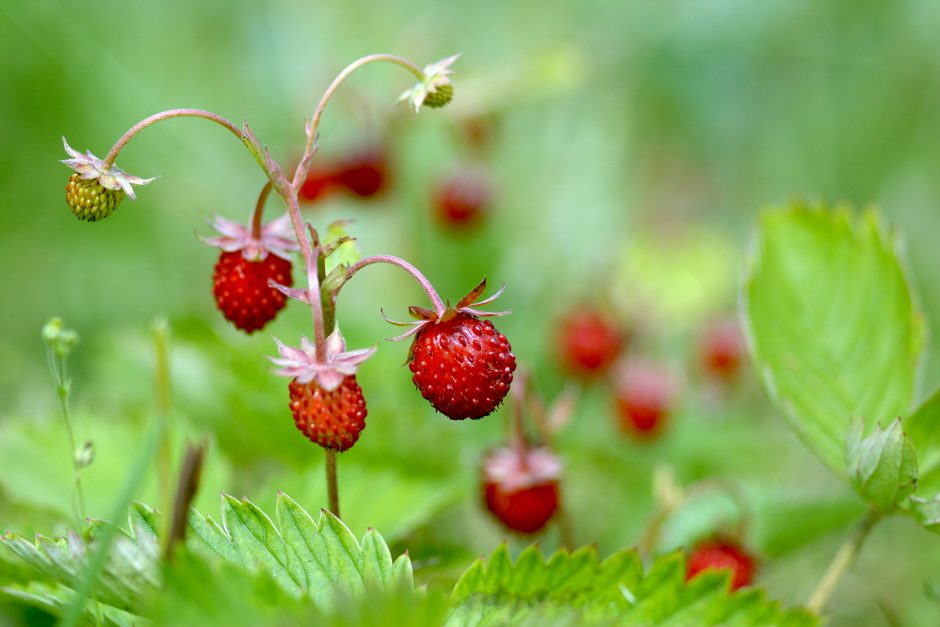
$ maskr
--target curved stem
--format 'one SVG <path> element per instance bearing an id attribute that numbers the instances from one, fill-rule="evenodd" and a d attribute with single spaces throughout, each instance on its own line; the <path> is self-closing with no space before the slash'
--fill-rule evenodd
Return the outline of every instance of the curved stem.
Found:
<path id="1" fill-rule="evenodd" d="M 251 230 L 251 237 L 259 241 L 261 237 L 262 217 L 264 208 L 269 195 L 273 188 L 273 184 L 269 178 L 259 194 L 254 211 L 252 215 Z"/>
<path id="2" fill-rule="evenodd" d="M 172 109 L 152 115 L 142 120 L 130 128 L 112 147 L 104 159 L 103 165 L 109 167 L 113 165 L 118 155 L 125 145 L 137 134 L 144 129 L 163 120 L 178 117 L 197 117 L 212 121 L 224 127 L 237 136 L 241 140 L 245 140 L 242 131 L 229 120 L 212 112 L 198 109 Z"/>
<path id="3" fill-rule="evenodd" d="M 391 54 L 374 54 L 360 58 L 349 65 L 339 73 L 324 93 L 320 100 L 311 120 L 306 129 L 307 139 L 303 155 L 295 171 L 291 185 L 294 189 L 298 189 L 308 174 L 311 159 L 316 149 L 315 144 L 318 128 L 324 109 L 332 96 L 342 82 L 358 68 L 374 62 L 389 62 L 400 66 L 408 70 L 419 80 L 423 80 L 425 76 L 422 69 L 407 59 Z"/>
<path id="4" fill-rule="evenodd" d="M 428 279 L 414 266 L 408 262 L 400 258 L 389 255 L 378 255 L 367 257 L 357 262 L 348 268 L 346 275 L 347 282 L 356 272 L 367 266 L 378 263 L 385 263 L 399 267 L 410 273 L 417 281 L 428 296 L 434 308 L 435 312 L 438 316 L 442 316 L 446 312 L 446 307 L 438 294 Z"/>
<path id="5" fill-rule="evenodd" d="M 880 518 L 878 514 L 869 511 L 836 554 L 812 595 L 806 607 L 815 614 L 820 614 L 842 576 L 854 560 L 869 533 Z"/>

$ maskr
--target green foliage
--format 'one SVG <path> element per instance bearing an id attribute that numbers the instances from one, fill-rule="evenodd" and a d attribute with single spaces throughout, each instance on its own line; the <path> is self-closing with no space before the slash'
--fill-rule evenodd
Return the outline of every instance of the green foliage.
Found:
<path id="1" fill-rule="evenodd" d="M 678 552 L 659 557 L 646 573 L 637 553 L 631 550 L 620 551 L 600 562 L 594 548 L 582 548 L 570 553 L 560 550 L 545 562 L 537 546 L 529 546 L 512 564 L 507 547 L 503 544 L 486 560 L 481 558 L 467 570 L 456 585 L 451 598 L 454 608 L 447 625 L 476 626 L 526 622 L 542 624 L 547 621 L 567 621 L 573 624 L 594 623 L 612 623 L 630 625 L 711 625 L 724 624 L 747 625 L 815 625 L 816 619 L 803 611 L 782 609 L 777 603 L 766 600 L 759 590 L 729 593 L 727 572 L 706 572 L 686 584 L 684 561 Z"/>
<path id="2" fill-rule="evenodd" d="M 158 552 L 155 514 L 144 505 L 136 504 L 130 509 L 129 532 L 122 529 L 115 535 L 102 572 L 94 591 L 94 598 L 115 608 L 130 611 L 137 607 L 145 593 L 158 583 L 156 563 Z M 83 537 L 71 531 L 65 537 L 53 539 L 39 534 L 33 543 L 11 532 L 0 537 L 0 541 L 24 561 L 32 566 L 47 578 L 73 590 L 78 589 L 86 570 L 98 547 L 97 538 L 102 531 L 113 524 L 96 520 Z"/>
<path id="3" fill-rule="evenodd" d="M 886 430 L 877 425 L 872 435 L 864 436 L 864 424 L 858 420 L 849 433 L 846 455 L 846 464 L 850 483 L 865 500 L 882 512 L 889 512 L 914 492 L 918 476 L 916 452 L 911 441 L 903 432 L 900 419 L 895 419 Z"/>
<path id="4" fill-rule="evenodd" d="M 847 474 L 845 449 L 852 420 L 861 419 L 868 429 L 906 415 L 912 399 L 917 364 L 925 330 L 908 286 L 895 237 L 884 229 L 874 210 L 855 218 L 848 209 L 796 204 L 791 207 L 764 212 L 744 289 L 746 325 L 754 358 L 763 383 L 806 444 L 841 477 Z"/>
<path id="5" fill-rule="evenodd" d="M 247 500 L 240 501 L 225 494 L 222 498 L 222 525 L 194 511 L 190 517 L 191 545 L 194 549 L 217 556 L 251 570 L 266 571 L 287 592 L 293 595 L 308 595 L 320 606 L 328 606 L 335 591 L 353 595 L 390 589 L 410 589 L 413 584 L 411 562 L 406 554 L 393 561 L 383 538 L 374 529 L 369 529 L 360 543 L 342 522 L 324 509 L 316 522 L 287 495 L 279 493 L 276 505 L 276 526 L 267 515 Z"/>
<path id="6" fill-rule="evenodd" d="M 919 477 L 917 489 L 918 494 L 933 496 L 940 493 L 940 389 L 936 389 L 913 413 L 905 422 L 905 431 L 917 450 L 919 470 Z"/>

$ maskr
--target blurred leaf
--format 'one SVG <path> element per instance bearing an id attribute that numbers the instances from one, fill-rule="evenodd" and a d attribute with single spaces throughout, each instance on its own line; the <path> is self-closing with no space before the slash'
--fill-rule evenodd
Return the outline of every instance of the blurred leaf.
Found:
<path id="1" fill-rule="evenodd" d="M 754 589 L 729 593 L 727 572 L 709 572 L 695 578 L 686 585 L 684 560 L 679 553 L 659 557 L 646 574 L 635 550 L 621 550 L 600 563 L 594 549 L 585 547 L 572 553 L 560 551 L 545 562 L 537 547 L 531 546 L 521 553 L 513 565 L 508 550 L 503 544 L 486 561 L 482 558 L 471 566 L 456 585 L 451 600 L 454 608 L 448 625 L 486 625 L 528 621 L 536 624 L 563 619 L 579 623 L 615 622 L 619 624 L 696 625 L 734 624 L 739 625 L 815 625 L 818 620 L 802 610 L 784 610 L 778 603 L 766 600 L 762 591 Z"/>
<path id="2" fill-rule="evenodd" d="M 917 453 L 920 476 L 918 481 L 917 492 L 926 496 L 933 496 L 940 492 L 940 388 L 937 388 L 925 402 L 921 404 L 905 422 L 905 431 L 913 443 Z"/>
<path id="3" fill-rule="evenodd" d="M 0 598 L 5 596 L 20 603 L 41 609 L 59 618 L 65 615 L 74 601 L 75 592 L 60 584 L 48 584 L 37 582 L 31 582 L 25 585 L 12 585 L 0 587 Z M 79 616 L 77 623 L 81 627 L 102 625 L 109 627 L 113 626 L 130 627 L 140 623 L 140 618 L 112 607 L 100 603 L 98 606 L 86 607 Z"/>
<path id="4" fill-rule="evenodd" d="M 900 419 L 895 419 L 886 430 L 877 425 L 872 435 L 864 436 L 864 423 L 859 419 L 850 430 L 846 453 L 846 460 L 849 482 L 866 501 L 882 512 L 890 512 L 903 500 L 912 494 L 916 485 L 918 474 L 916 454 L 912 443 L 902 430 Z"/>
<path id="5" fill-rule="evenodd" d="M 154 512 L 145 506 L 136 503 L 130 510 L 129 523 L 130 534 L 121 528 L 114 537 L 105 565 L 93 595 L 95 599 L 119 609 L 131 611 L 138 606 L 144 593 L 157 584 L 156 566 L 159 549 L 155 533 L 156 525 Z M 70 531 L 65 538 L 54 539 L 39 534 L 33 543 L 11 532 L 0 537 L 0 542 L 9 548 L 21 559 L 51 579 L 74 590 L 79 586 L 88 564 L 97 549 L 97 536 L 104 526 L 115 526 L 111 523 L 95 521 L 84 537 Z"/>
<path id="6" fill-rule="evenodd" d="M 744 310 L 752 354 L 765 387 L 806 444 L 840 476 L 845 476 L 845 448 L 851 419 L 862 418 L 867 427 L 906 415 L 911 401 L 924 330 L 905 276 L 895 236 L 885 232 L 876 213 L 870 210 L 857 219 L 848 210 L 795 204 L 788 208 L 765 211 L 746 280 Z"/>

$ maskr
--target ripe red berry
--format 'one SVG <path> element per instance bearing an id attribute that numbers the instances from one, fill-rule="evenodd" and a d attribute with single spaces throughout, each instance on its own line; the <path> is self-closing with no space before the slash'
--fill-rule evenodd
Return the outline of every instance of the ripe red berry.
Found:
<path id="1" fill-rule="evenodd" d="M 467 229 L 481 222 L 484 218 L 490 206 L 492 193 L 489 183 L 483 173 L 466 171 L 445 179 L 434 190 L 433 206 L 436 217 L 443 226 L 453 229 Z"/>
<path id="2" fill-rule="evenodd" d="M 745 358 L 745 342 L 737 321 L 730 319 L 712 324 L 706 331 L 700 349 L 700 355 L 703 367 L 708 374 L 725 381 L 732 381 L 739 372 Z"/>
<path id="3" fill-rule="evenodd" d="M 380 146 L 374 145 L 354 151 L 336 166 L 332 181 L 358 196 L 366 198 L 379 194 L 387 187 L 389 179 L 388 172 L 388 156 L 386 150 Z"/>
<path id="4" fill-rule="evenodd" d="M 316 380 L 301 384 L 296 378 L 289 383 L 290 399 L 290 406 L 297 428 L 312 441 L 320 446 L 342 452 L 353 446 L 364 428 L 367 414 L 366 403 L 361 389 L 357 382 L 355 375 L 346 375 L 335 389 L 328 391 L 321 387 Z"/>
<path id="5" fill-rule="evenodd" d="M 709 539 L 697 544 L 687 559 L 686 582 L 702 571 L 726 569 L 731 571 L 731 591 L 737 590 L 752 583 L 756 569 L 756 559 L 735 542 L 722 539 Z"/>
<path id="6" fill-rule="evenodd" d="M 636 363 L 628 365 L 619 377 L 615 385 L 616 402 L 620 426 L 623 431 L 642 438 L 654 437 L 662 431 L 664 423 L 671 412 L 675 390 L 674 382 L 670 374 L 659 368 L 649 365 Z"/>
<path id="7" fill-rule="evenodd" d="M 586 378 L 600 375 L 607 371 L 620 354 L 624 341 L 622 335 L 611 321 L 597 310 L 583 308 L 561 321 L 557 338 L 559 356 L 564 367 L 574 375 Z"/>
<path id="8" fill-rule="evenodd" d="M 225 317 L 238 328 L 250 334 L 262 328 L 275 317 L 286 305 L 287 296 L 280 291 L 269 286 L 269 279 L 287 287 L 292 285 L 291 262 L 272 253 L 262 260 L 252 261 L 245 258 L 241 251 L 227 252 L 223 251 L 215 267 L 213 292 L 218 307 Z"/>
<path id="9" fill-rule="evenodd" d="M 492 323 L 463 312 L 455 312 L 451 318 L 425 324 L 416 335 L 411 348 L 410 370 L 413 374 L 413 381 L 425 399 L 429 400 L 435 409 L 454 420 L 482 418 L 496 409 L 509 391 L 516 362 L 507 338 L 496 330 Z"/>
<path id="10" fill-rule="evenodd" d="M 557 510 L 559 501 L 559 478 L 561 465 L 556 456 L 547 449 L 529 449 L 523 446 L 514 446 L 496 450 L 488 455 L 483 464 L 483 496 L 486 507 L 508 528 L 519 533 L 531 534 L 541 530 L 551 519 Z"/>

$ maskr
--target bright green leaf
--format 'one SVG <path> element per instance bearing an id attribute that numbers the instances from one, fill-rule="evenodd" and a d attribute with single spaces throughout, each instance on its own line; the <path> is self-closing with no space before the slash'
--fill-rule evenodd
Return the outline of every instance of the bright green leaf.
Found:
<path id="1" fill-rule="evenodd" d="M 927 497 L 932 497 L 940 493 L 940 388 L 937 388 L 924 403 L 920 405 L 905 422 L 905 430 L 916 448 L 920 473 L 917 492 Z"/>
<path id="2" fill-rule="evenodd" d="M 559 551 L 546 562 L 535 545 L 525 549 L 513 565 L 503 544 L 488 559 L 475 561 L 457 583 L 451 598 L 453 608 L 448 625 L 472 626 L 517 623 L 546 624 L 567 621 L 573 624 L 618 622 L 627 625 L 716 625 L 720 624 L 751 625 L 781 624 L 794 625 L 816 625 L 817 619 L 802 610 L 785 610 L 777 603 L 765 599 L 762 591 L 751 589 L 730 593 L 727 572 L 702 573 L 686 585 L 684 564 L 681 554 L 675 553 L 658 558 L 646 574 L 636 551 L 623 550 L 600 562 L 594 548 L 583 548 L 571 553 Z"/>
<path id="3" fill-rule="evenodd" d="M 866 501 L 879 510 L 886 513 L 892 511 L 902 501 L 912 494 L 917 483 L 918 472 L 916 454 L 912 442 L 903 432 L 900 419 L 895 419 L 886 430 L 877 425 L 872 435 L 864 436 L 864 424 L 859 419 L 850 430 L 846 451 L 846 463 L 849 482 Z"/>
<path id="4" fill-rule="evenodd" d="M 765 386 L 805 443 L 838 474 L 845 476 L 845 448 L 851 420 L 862 418 L 869 429 L 907 414 L 912 397 L 924 330 L 906 279 L 895 236 L 883 228 L 874 210 L 856 218 L 847 208 L 797 205 L 765 212 L 744 288 L 744 310 L 747 331 L 755 363 Z"/>

